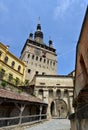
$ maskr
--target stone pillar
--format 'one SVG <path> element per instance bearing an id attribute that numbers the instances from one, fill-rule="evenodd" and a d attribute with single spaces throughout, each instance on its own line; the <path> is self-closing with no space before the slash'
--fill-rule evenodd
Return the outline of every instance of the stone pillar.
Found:
<path id="1" fill-rule="evenodd" d="M 47 118 L 50 118 L 50 110 L 49 97 L 49 93 L 47 88 L 43 90 L 43 101 L 48 104 L 47 111 Z"/>
<path id="2" fill-rule="evenodd" d="M 48 89 L 44 89 L 43 92 L 43 101 L 48 104 L 48 100 L 49 94 L 48 93 Z"/>
<path id="3" fill-rule="evenodd" d="M 41 120 L 42 110 L 42 105 L 40 105 L 40 111 L 39 116 L 40 114 L 40 119 L 38 120 Z"/>
<path id="4" fill-rule="evenodd" d="M 70 103 L 71 109 L 71 113 L 74 113 L 74 108 L 72 106 L 73 101 L 73 97 L 70 97 Z"/>
<path id="5" fill-rule="evenodd" d="M 37 98 L 38 96 L 38 91 L 39 90 L 35 89 L 34 93 Z"/>
<path id="6" fill-rule="evenodd" d="M 54 108 L 55 112 L 54 110 L 55 113 L 55 116 L 57 116 L 56 104 L 56 99 L 54 102 L 54 106 L 55 110 Z"/>
<path id="7" fill-rule="evenodd" d="M 54 89 L 54 109 L 55 117 L 57 115 L 56 104 L 56 89 Z"/>

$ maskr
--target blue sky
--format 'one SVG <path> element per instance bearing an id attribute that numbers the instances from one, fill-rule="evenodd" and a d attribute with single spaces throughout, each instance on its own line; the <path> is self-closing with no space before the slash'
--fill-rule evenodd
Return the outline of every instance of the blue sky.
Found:
<path id="1" fill-rule="evenodd" d="M 15 55 L 18 57 L 20 56 L 20 53 L 25 42 L 28 37 L 30 32 L 34 33 L 36 29 L 36 26 L 38 22 L 38 17 L 40 17 L 40 21 L 43 33 L 44 33 L 44 40 L 47 45 L 48 43 L 50 36 L 53 42 L 53 45 L 57 50 L 58 70 L 58 74 L 60 75 L 64 75 L 69 73 L 74 70 L 75 66 L 75 52 L 76 46 L 79 36 L 84 17 L 86 9 L 88 2 L 88 0 L 0 0 L 0 40 L 3 44 L 8 45 L 10 46 L 9 50 Z"/>

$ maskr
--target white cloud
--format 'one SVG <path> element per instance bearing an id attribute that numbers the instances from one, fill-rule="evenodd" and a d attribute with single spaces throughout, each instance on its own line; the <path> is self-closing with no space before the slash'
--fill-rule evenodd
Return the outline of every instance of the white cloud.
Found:
<path id="1" fill-rule="evenodd" d="M 81 0 L 83 1 L 77 0 L 57 0 L 57 5 L 55 9 L 54 10 L 54 18 L 57 19 L 58 17 L 61 18 L 59 17 L 63 18 L 65 14 L 71 11 L 71 8 L 75 8 L 75 6 L 79 6 L 77 7 L 82 9 L 86 7 L 88 3 L 88 0 Z"/>
<path id="2" fill-rule="evenodd" d="M 72 4 L 74 0 L 58 0 L 57 3 L 57 5 L 54 11 L 54 15 L 57 20 L 58 15 L 59 17 L 63 17 L 63 16 Z"/>

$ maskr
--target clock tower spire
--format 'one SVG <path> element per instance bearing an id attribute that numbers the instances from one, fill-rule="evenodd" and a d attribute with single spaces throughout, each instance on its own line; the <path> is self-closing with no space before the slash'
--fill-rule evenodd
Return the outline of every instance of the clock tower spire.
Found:
<path id="1" fill-rule="evenodd" d="M 41 30 L 40 17 L 38 18 L 38 22 L 36 30 L 34 34 L 34 40 L 39 43 L 42 44 L 43 44 L 43 32 Z"/>

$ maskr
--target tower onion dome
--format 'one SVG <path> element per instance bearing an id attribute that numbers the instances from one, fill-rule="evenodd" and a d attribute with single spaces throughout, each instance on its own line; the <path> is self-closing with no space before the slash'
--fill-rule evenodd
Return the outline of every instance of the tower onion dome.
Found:
<path id="1" fill-rule="evenodd" d="M 34 34 L 34 38 L 40 37 L 39 38 L 43 39 L 43 32 L 41 30 L 41 26 L 38 22 L 37 27 L 37 29 L 35 33 Z"/>

